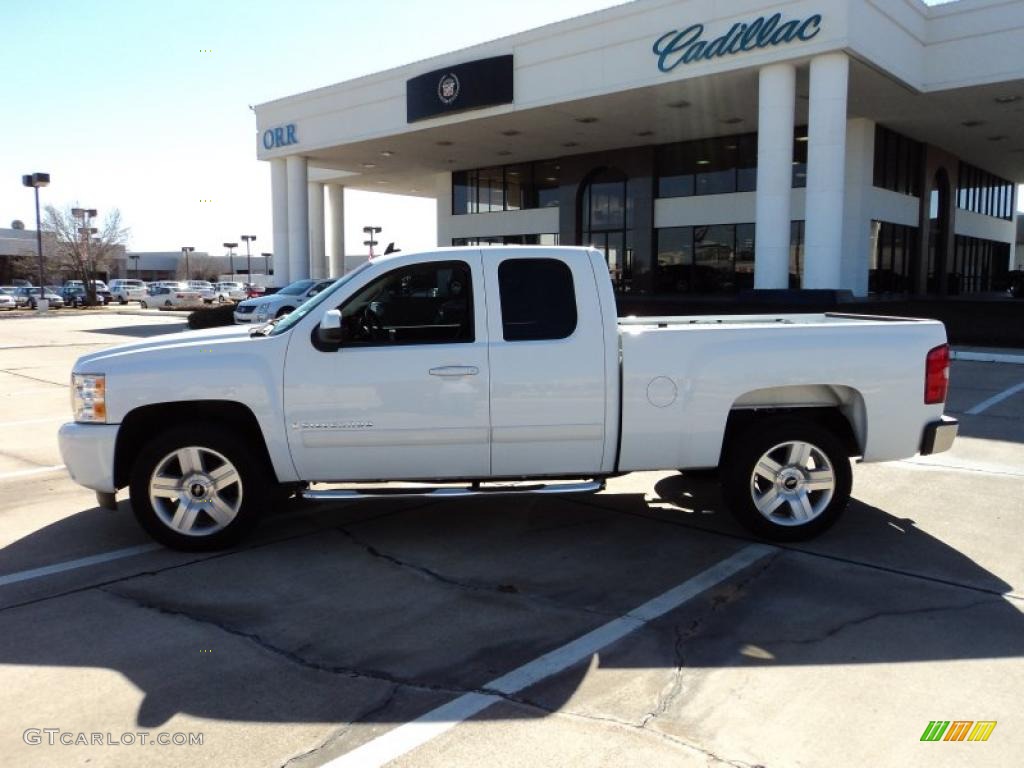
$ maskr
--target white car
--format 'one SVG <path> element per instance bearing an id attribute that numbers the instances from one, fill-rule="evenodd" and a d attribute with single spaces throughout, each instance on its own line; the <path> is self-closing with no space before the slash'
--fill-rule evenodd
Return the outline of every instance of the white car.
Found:
<path id="1" fill-rule="evenodd" d="M 239 282 L 219 282 L 214 285 L 215 300 L 220 303 L 231 301 L 237 302 L 246 300 L 249 296 L 244 284 Z"/>
<path id="2" fill-rule="evenodd" d="M 203 305 L 203 300 L 200 294 L 196 291 L 165 286 L 151 285 L 140 301 L 140 306 L 144 309 L 149 308 L 189 306 L 196 307 Z"/>
<path id="3" fill-rule="evenodd" d="M 130 301 L 141 301 L 144 297 L 146 293 L 146 284 L 142 280 L 134 279 L 115 279 L 110 282 L 109 289 L 113 299 L 123 305 Z"/>
<path id="4" fill-rule="evenodd" d="M 234 319 L 236 324 L 263 323 L 290 313 L 309 298 L 315 296 L 335 282 L 333 279 L 321 280 L 306 279 L 293 282 L 276 293 L 245 300 L 237 305 L 234 312 Z"/>
<path id="5" fill-rule="evenodd" d="M 203 302 L 209 303 L 215 301 L 216 295 L 214 285 L 208 281 L 200 280 L 187 281 L 187 287 L 190 291 L 194 291 L 199 293 Z"/>
<path id="6" fill-rule="evenodd" d="M 953 445 L 959 424 L 944 415 L 950 356 L 943 324 L 933 320 L 830 314 L 619 318 L 604 253 L 583 247 L 495 247 L 446 249 L 381 257 L 353 270 L 285 317 L 257 328 L 229 327 L 165 335 L 86 354 L 72 367 L 73 420 L 58 432 L 62 458 L 75 482 L 96 491 L 100 505 L 116 510 L 115 491 L 128 485 L 133 513 L 148 532 L 167 546 L 192 550 L 217 549 L 236 542 L 276 500 L 297 492 L 305 499 L 341 501 L 385 494 L 443 498 L 492 494 L 594 493 L 610 478 L 632 471 L 718 468 L 726 501 L 737 519 L 761 537 L 779 541 L 809 538 L 831 527 L 851 497 L 851 456 L 873 463 L 944 451 Z M 405 488 L 323 488 L 315 484 L 368 484 L 405 480 Z"/>
<path id="7" fill-rule="evenodd" d="M 0 309 L 15 309 L 18 305 L 15 296 L 0 287 Z"/>

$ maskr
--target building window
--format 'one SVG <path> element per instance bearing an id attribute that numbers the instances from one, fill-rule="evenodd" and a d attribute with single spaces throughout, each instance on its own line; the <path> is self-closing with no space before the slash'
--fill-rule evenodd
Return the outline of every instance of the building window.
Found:
<path id="1" fill-rule="evenodd" d="M 753 287 L 754 261 L 754 223 L 695 226 L 663 228 L 656 231 L 657 243 L 657 255 L 655 267 L 655 291 L 661 293 L 679 293 L 708 294 L 732 292 Z"/>
<path id="2" fill-rule="evenodd" d="M 872 222 L 869 261 L 869 293 L 902 293 L 910 290 L 913 283 L 914 265 L 917 261 L 918 228 L 876 220 Z"/>
<path id="3" fill-rule="evenodd" d="M 629 292 L 632 287 L 633 244 L 632 239 L 632 201 L 628 188 L 628 180 L 624 174 L 614 169 L 603 169 L 590 176 L 584 185 L 581 197 L 580 218 L 581 244 L 596 248 L 604 253 L 615 290 L 621 293 Z"/>
<path id="4" fill-rule="evenodd" d="M 559 233 L 544 233 L 542 234 L 533 234 L 477 237 L 471 238 L 452 238 L 452 246 L 474 246 L 497 245 L 528 245 L 557 246 L 559 242 Z"/>
<path id="5" fill-rule="evenodd" d="M 921 178 L 923 171 L 924 148 L 921 143 L 888 129 L 876 123 L 875 135 L 873 182 L 874 186 L 913 196 L 920 196 Z"/>
<path id="6" fill-rule="evenodd" d="M 1014 187 L 1013 183 L 966 163 L 960 162 L 956 195 L 956 206 L 961 209 L 973 211 L 980 214 L 1008 220 L 1012 219 L 1014 210 Z"/>
<path id="7" fill-rule="evenodd" d="M 789 271 L 789 289 L 797 289 L 801 288 L 802 270 L 804 261 L 805 223 L 802 219 L 791 221 Z"/>
<path id="8" fill-rule="evenodd" d="M 947 291 L 953 295 L 1004 289 L 1009 265 L 1010 247 L 1009 243 L 956 235 L 954 247 L 954 261 L 951 273 L 947 279 Z"/>
<path id="9" fill-rule="evenodd" d="M 806 188 L 808 144 L 808 137 L 807 126 L 797 126 L 795 131 L 793 155 L 792 188 Z"/>
<path id="10" fill-rule="evenodd" d="M 509 211 L 542 207 L 557 207 L 559 203 L 560 161 L 542 161 L 534 163 L 493 167 L 452 173 L 452 215 Z"/>

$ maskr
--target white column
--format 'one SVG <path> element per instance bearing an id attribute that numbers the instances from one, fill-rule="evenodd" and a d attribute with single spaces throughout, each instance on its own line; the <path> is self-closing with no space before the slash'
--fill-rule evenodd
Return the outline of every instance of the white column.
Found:
<path id="1" fill-rule="evenodd" d="M 317 279 L 327 278 L 327 270 L 325 242 L 324 193 L 324 184 L 317 182 L 309 182 L 308 187 L 309 223 L 310 277 Z"/>
<path id="2" fill-rule="evenodd" d="M 290 282 L 309 278 L 309 236 L 307 159 L 302 156 L 287 156 L 288 193 L 288 220 L 289 242 L 288 257 Z"/>
<path id="3" fill-rule="evenodd" d="M 805 259 L 802 288 L 832 289 L 840 287 L 843 237 L 847 109 L 849 59 L 845 53 L 830 53 L 813 58 L 810 65 L 807 186 L 806 197 Z"/>
<path id="4" fill-rule="evenodd" d="M 286 162 L 284 158 L 270 159 L 271 173 L 273 237 L 273 258 L 272 265 L 275 272 L 273 281 L 274 285 L 281 287 L 289 283 L 288 242 L 288 199 Z"/>
<path id="5" fill-rule="evenodd" d="M 789 267 L 792 172 L 795 96 L 795 66 L 783 63 L 762 67 L 759 73 L 758 110 L 758 143 L 755 227 L 755 289 L 781 289 L 789 286 Z"/>
<path id="6" fill-rule="evenodd" d="M 843 245 L 842 249 L 840 287 L 851 290 L 856 297 L 867 296 L 871 245 L 871 227 L 870 198 L 873 188 L 873 166 L 875 122 L 865 118 L 852 118 L 847 121 L 846 144 Z"/>
<path id="7" fill-rule="evenodd" d="M 342 276 L 345 272 L 345 249 L 344 234 L 345 230 L 344 211 L 344 186 L 337 184 L 328 184 L 327 188 L 328 196 L 328 214 L 331 232 L 329 255 L 330 277 L 335 278 Z"/>

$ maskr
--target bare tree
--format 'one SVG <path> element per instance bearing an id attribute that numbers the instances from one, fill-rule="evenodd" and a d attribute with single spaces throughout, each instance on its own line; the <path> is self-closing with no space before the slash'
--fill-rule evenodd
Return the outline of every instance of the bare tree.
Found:
<path id="1" fill-rule="evenodd" d="M 216 262 L 209 254 L 192 252 L 189 256 L 188 261 L 188 271 L 186 272 L 186 261 L 183 257 L 179 262 L 176 272 L 176 278 L 182 280 L 211 280 L 210 276 L 216 274 L 215 266 Z M 216 280 L 216 276 L 212 279 Z"/>
<path id="2" fill-rule="evenodd" d="M 43 228 L 44 246 L 43 251 L 50 271 L 58 271 L 65 275 L 72 275 L 83 282 L 88 302 L 93 305 L 96 300 L 94 283 L 99 270 L 109 268 L 114 255 L 122 249 L 128 238 L 129 229 L 122 225 L 120 210 L 113 209 L 107 213 L 95 236 L 89 237 L 79 233 L 79 220 L 73 215 L 71 206 L 67 206 L 62 210 L 52 206 L 46 206 Z"/>

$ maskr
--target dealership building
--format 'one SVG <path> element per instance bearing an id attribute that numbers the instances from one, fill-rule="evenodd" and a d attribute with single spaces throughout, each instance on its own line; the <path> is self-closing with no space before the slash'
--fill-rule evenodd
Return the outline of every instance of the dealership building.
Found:
<path id="1" fill-rule="evenodd" d="M 917 0 L 823 0 L 767 3 L 762 0 L 640 0 L 328 87 L 258 105 L 257 156 L 271 165 L 275 267 L 280 280 L 341 274 L 344 263 L 344 187 L 435 198 L 439 246 L 506 243 L 594 245 L 605 253 L 617 291 L 626 294 L 713 294 L 755 288 L 847 289 L 856 294 L 968 294 L 997 289 L 1015 257 L 1017 186 L 1024 176 L 1024 0 L 961 0 L 931 7 Z"/>

